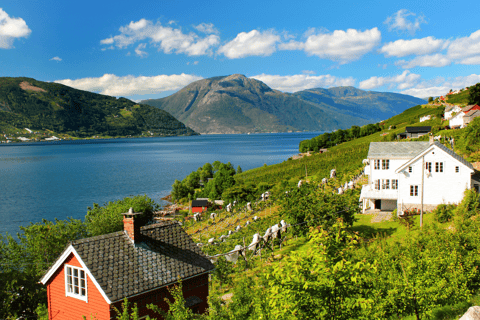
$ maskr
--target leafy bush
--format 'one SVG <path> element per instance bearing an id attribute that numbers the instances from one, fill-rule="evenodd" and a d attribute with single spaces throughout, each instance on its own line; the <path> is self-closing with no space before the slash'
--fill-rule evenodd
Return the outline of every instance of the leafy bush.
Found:
<path id="1" fill-rule="evenodd" d="M 152 199 L 145 195 L 139 195 L 132 197 L 127 197 L 121 200 L 104 204 L 104 206 L 100 206 L 94 202 L 93 208 L 89 207 L 85 219 L 87 230 L 90 236 L 95 236 L 123 230 L 123 217 L 122 213 L 128 212 L 129 208 L 133 208 L 134 212 L 142 212 L 143 214 L 141 218 L 144 224 L 152 220 L 153 216 L 153 212 L 157 210 L 158 206 Z"/>
<path id="2" fill-rule="evenodd" d="M 441 204 L 440 203 L 433 211 L 434 219 L 438 222 L 443 223 L 448 222 L 452 219 L 454 214 L 455 206 L 450 204 L 449 205 Z"/>
<path id="3" fill-rule="evenodd" d="M 480 213 L 480 194 L 475 191 L 476 190 L 471 189 L 467 189 L 464 194 L 464 197 L 462 201 L 458 206 L 455 211 L 455 215 L 459 216 L 465 219 L 467 219 L 477 215 Z"/>

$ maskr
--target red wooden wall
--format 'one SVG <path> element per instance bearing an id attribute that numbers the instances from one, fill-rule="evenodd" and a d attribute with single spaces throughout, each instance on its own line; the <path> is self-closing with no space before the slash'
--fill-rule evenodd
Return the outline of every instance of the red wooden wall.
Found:
<path id="1" fill-rule="evenodd" d="M 89 320 L 91 315 L 95 316 L 97 320 L 110 319 L 110 307 L 98 290 L 88 275 L 87 276 L 87 288 L 88 302 L 71 297 L 66 297 L 64 266 L 62 265 L 52 277 L 47 284 L 48 306 L 50 320 L 81 320 L 83 315 Z M 68 264 L 73 266 L 82 267 L 73 254 L 69 254 L 71 255 L 65 260 L 64 264 Z"/>

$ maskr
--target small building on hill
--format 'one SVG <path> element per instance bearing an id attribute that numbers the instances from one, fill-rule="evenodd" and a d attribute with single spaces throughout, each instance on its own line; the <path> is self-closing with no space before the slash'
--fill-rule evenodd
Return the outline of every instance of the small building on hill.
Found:
<path id="1" fill-rule="evenodd" d="M 365 173 L 368 177 L 368 183 L 362 187 L 360 199 L 363 204 L 363 213 L 368 208 L 384 210 L 392 210 L 397 209 L 398 214 L 414 208 L 420 210 L 433 210 L 438 204 L 458 203 L 462 200 L 466 189 L 475 188 L 478 192 L 480 184 L 478 176 L 471 163 L 438 142 L 371 142 L 365 168 Z"/>
<path id="2" fill-rule="evenodd" d="M 140 214 L 130 211 L 124 215 L 124 230 L 104 235 L 73 241 L 68 246 L 43 277 L 40 282 L 47 286 L 49 319 L 62 320 L 79 319 L 83 316 L 100 320 L 114 319 L 117 315 L 114 308 L 121 310 L 122 299 L 127 298 L 131 305 L 137 304 L 140 320 L 147 316 L 159 318 L 159 316 L 146 308 L 147 304 L 154 304 L 167 311 L 169 306 L 164 302 L 165 297 L 172 298 L 167 288 L 177 283 L 181 278 L 186 305 L 198 313 L 204 313 L 207 308 L 208 286 L 208 274 L 215 268 L 212 264 L 177 222 L 167 222 L 146 226 L 141 226 Z"/>
<path id="3" fill-rule="evenodd" d="M 454 105 L 452 106 L 446 106 L 444 112 L 444 118 L 445 120 L 449 120 L 455 115 L 462 110 L 458 105 Z"/>
<path id="4" fill-rule="evenodd" d="M 479 116 L 480 114 L 480 113 L 479 113 L 475 111 L 480 111 L 480 106 L 476 105 L 468 105 L 470 106 L 463 107 L 454 117 L 450 119 L 449 124 L 450 128 L 463 128 L 467 126 L 474 118 Z"/>
<path id="5" fill-rule="evenodd" d="M 405 132 L 398 134 L 397 137 L 398 139 L 411 138 L 417 138 L 427 134 L 431 131 L 431 126 L 417 126 L 413 127 L 407 127 L 405 128 Z"/>
<path id="6" fill-rule="evenodd" d="M 207 211 L 211 204 L 210 203 L 207 199 L 198 199 L 192 201 L 191 210 L 192 213 L 202 212 Z"/>

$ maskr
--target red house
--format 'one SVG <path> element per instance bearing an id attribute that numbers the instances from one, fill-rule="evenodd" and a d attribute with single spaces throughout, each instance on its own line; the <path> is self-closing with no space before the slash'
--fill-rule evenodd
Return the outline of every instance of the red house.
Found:
<path id="1" fill-rule="evenodd" d="M 124 231 L 78 240 L 71 242 L 61 255 L 41 279 L 41 283 L 47 285 L 49 319 L 54 320 L 68 319 L 79 320 L 84 316 L 88 319 L 92 316 L 99 320 L 116 318 L 114 307 L 120 310 L 124 298 L 128 299 L 132 306 L 136 302 L 140 318 L 148 316 L 161 319 L 159 315 L 146 308 L 147 304 L 156 304 L 167 312 L 168 306 L 163 299 L 167 297 L 172 298 L 167 289 L 182 279 L 183 291 L 187 306 L 192 308 L 196 313 L 204 313 L 207 307 L 208 287 L 208 274 L 215 268 L 178 223 L 174 222 L 167 222 L 141 227 L 140 214 L 130 211 L 124 217 Z"/>
<path id="2" fill-rule="evenodd" d="M 192 200 L 192 202 L 191 209 L 192 213 L 196 213 L 206 211 L 210 205 L 209 201 L 207 200 Z"/>

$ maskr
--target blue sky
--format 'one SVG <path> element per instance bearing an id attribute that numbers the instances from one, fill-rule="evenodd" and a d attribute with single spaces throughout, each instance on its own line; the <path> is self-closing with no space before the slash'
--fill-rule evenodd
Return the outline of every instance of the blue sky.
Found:
<path id="1" fill-rule="evenodd" d="M 289 93 L 310 88 L 350 85 L 367 90 L 397 92 L 422 97 L 445 94 L 450 89 L 458 89 L 480 82 L 480 25 L 478 21 L 479 7 L 477 1 L 327 1 L 209 1 L 161 0 L 113 1 L 3 0 L 0 4 L 0 77 L 26 76 L 43 81 L 55 81 L 80 89 L 137 100 L 164 97 L 199 79 L 238 73 L 263 81 L 272 88 Z"/>

